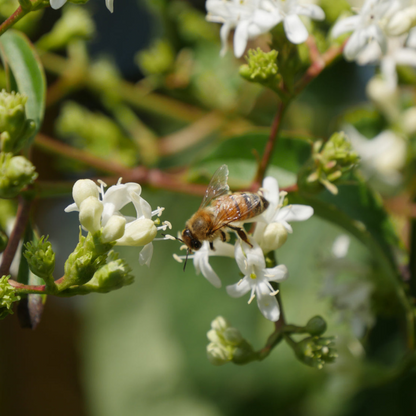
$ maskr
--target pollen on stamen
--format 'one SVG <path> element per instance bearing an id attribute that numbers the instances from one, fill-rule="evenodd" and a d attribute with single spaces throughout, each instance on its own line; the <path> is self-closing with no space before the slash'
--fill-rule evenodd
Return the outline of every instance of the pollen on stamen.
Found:
<path id="1" fill-rule="evenodd" d="M 105 187 L 109 186 L 105 183 L 105 182 L 100 179 L 98 179 L 97 182 L 101 185 Z"/>
<path id="2" fill-rule="evenodd" d="M 120 177 L 117 182 L 117 185 L 120 185 L 122 182 L 122 177 Z"/>
<path id="3" fill-rule="evenodd" d="M 278 294 L 279 292 L 279 290 L 275 290 L 277 291 L 272 291 L 270 294 L 270 296 L 274 296 Z"/>
<path id="4" fill-rule="evenodd" d="M 182 263 L 183 263 L 183 260 L 175 253 L 174 252 L 173 257 L 177 262 Z"/>
<path id="5" fill-rule="evenodd" d="M 164 234 L 166 235 L 164 236 L 166 240 L 167 239 L 171 240 L 175 240 L 177 239 L 173 236 L 168 234 Z"/>
<path id="6" fill-rule="evenodd" d="M 244 279 L 240 279 L 238 283 L 237 282 L 237 286 L 238 286 L 242 283 Z"/>
<path id="7" fill-rule="evenodd" d="M 168 221 L 163 221 L 164 226 L 165 225 L 170 229 L 172 229 L 172 226 L 170 222 Z"/>
<path id="8" fill-rule="evenodd" d="M 181 245 L 183 246 L 180 246 L 180 250 L 186 250 L 189 248 L 185 245 Z"/>
<path id="9" fill-rule="evenodd" d="M 250 298 L 248 302 L 248 304 L 252 304 L 251 303 L 255 297 L 255 295 L 256 294 L 252 293 Z"/>

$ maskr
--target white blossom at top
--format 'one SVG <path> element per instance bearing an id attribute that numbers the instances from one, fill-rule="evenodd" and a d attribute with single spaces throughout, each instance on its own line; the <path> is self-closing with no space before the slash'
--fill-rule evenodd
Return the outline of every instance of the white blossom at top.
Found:
<path id="1" fill-rule="evenodd" d="M 235 28 L 234 41 L 234 52 L 236 57 L 241 57 L 245 50 L 248 40 L 267 32 L 277 24 L 277 17 L 273 14 L 259 7 L 261 0 L 207 0 L 206 5 L 207 13 L 207 20 L 211 22 L 223 23 L 220 33 L 222 44 L 221 54 L 224 55 L 227 50 L 227 39 L 231 29 Z"/>
<path id="2" fill-rule="evenodd" d="M 301 15 L 306 16 L 314 20 L 324 20 L 325 14 L 323 10 L 318 5 L 302 2 L 298 0 L 263 0 L 262 4 L 264 8 L 269 10 L 273 13 L 277 15 L 277 23 L 283 22 L 285 33 L 289 41 L 295 44 L 299 44 L 305 42 L 308 36 L 308 32 L 307 29 L 299 16 Z"/>
<path id="3" fill-rule="evenodd" d="M 271 286 L 270 282 L 281 282 L 287 278 L 287 269 L 285 265 L 279 265 L 273 268 L 266 268 L 263 251 L 255 241 L 251 240 L 253 248 L 241 241 L 236 243 L 235 248 L 235 256 L 237 264 L 244 276 L 237 284 L 227 286 L 227 293 L 233 297 L 240 297 L 251 291 L 249 303 L 256 297 L 258 306 L 264 317 L 272 321 L 277 321 L 280 316 L 280 309 L 277 300 L 275 296 L 278 292 Z"/>
<path id="4" fill-rule="evenodd" d="M 209 263 L 209 256 L 217 256 L 234 257 L 234 246 L 228 243 L 224 243 L 218 239 L 213 242 L 215 250 L 211 250 L 210 246 L 208 241 L 204 241 L 200 249 L 192 254 L 188 255 L 188 259 L 193 259 L 194 266 L 197 274 L 201 273 L 214 287 L 219 288 L 221 287 L 221 281 L 220 279 Z M 174 258 L 181 262 L 187 257 L 184 255 L 180 256 L 174 255 Z"/>
<path id="5" fill-rule="evenodd" d="M 385 183 L 392 186 L 397 185 L 400 181 L 402 177 L 400 171 L 403 167 L 405 163 L 406 157 L 407 144 L 406 140 L 390 130 L 385 130 L 372 139 L 368 139 L 360 133 L 351 125 L 346 125 L 344 130 L 361 159 L 361 166 L 366 177 L 375 177 Z"/>
<path id="6" fill-rule="evenodd" d="M 57 9 L 61 8 L 67 1 L 68 0 L 50 0 L 50 4 L 52 8 L 56 10 Z M 113 6 L 114 0 L 107 0 L 105 1 L 107 9 L 112 13 L 113 11 Z"/>
<path id="7" fill-rule="evenodd" d="M 75 202 L 66 208 L 65 212 L 79 211 L 81 226 L 93 233 L 102 228 L 102 241 L 116 241 L 116 245 L 139 246 L 144 246 L 139 257 L 140 264 L 150 264 L 153 251 L 152 242 L 155 238 L 158 230 L 165 230 L 172 227 L 166 220 L 159 228 L 151 218 L 156 215 L 161 216 L 163 208 L 152 211 L 150 204 L 141 197 L 141 186 L 136 183 L 121 184 L 121 181 L 105 190 L 106 185 L 103 181 L 99 187 L 89 179 L 76 181 L 73 188 L 73 197 Z M 120 211 L 129 203 L 133 204 L 136 211 L 136 217 L 124 216 Z"/>
<path id="8" fill-rule="evenodd" d="M 379 46 L 383 54 L 387 51 L 387 39 L 382 27 L 382 21 L 392 4 L 390 0 L 367 0 L 357 15 L 351 16 L 338 21 L 334 26 L 332 30 L 332 36 L 336 38 L 345 33 L 353 32 L 346 44 L 344 50 L 344 55 L 346 59 L 352 61 L 362 52 L 369 42 L 376 42 Z"/>
<path id="9" fill-rule="evenodd" d="M 314 212 L 312 207 L 305 205 L 294 204 L 283 206 L 284 200 L 287 193 L 283 191 L 279 191 L 278 181 L 272 177 L 265 177 L 262 188 L 264 196 L 269 203 L 269 206 L 258 221 L 253 236 L 262 249 L 266 252 L 277 249 L 286 241 L 287 233 L 292 233 L 293 230 L 289 222 L 304 221 L 310 218 Z"/>
<path id="10" fill-rule="evenodd" d="M 227 47 L 227 39 L 231 29 L 235 28 L 234 41 L 234 52 L 236 57 L 241 57 L 246 49 L 247 41 L 269 31 L 282 21 L 286 35 L 291 42 L 297 44 L 304 42 L 308 36 L 308 31 L 299 16 L 303 15 L 316 20 L 322 20 L 326 17 L 323 11 L 318 5 L 307 3 L 303 4 L 298 0 L 207 0 L 206 5 L 207 13 L 207 20 L 209 21 L 223 24 L 220 33 L 223 47 L 220 54 L 225 54 Z"/>

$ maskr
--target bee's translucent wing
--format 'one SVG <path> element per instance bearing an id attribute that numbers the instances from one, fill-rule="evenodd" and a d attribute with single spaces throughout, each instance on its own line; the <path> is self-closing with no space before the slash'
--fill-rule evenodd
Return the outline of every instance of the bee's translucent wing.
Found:
<path id="1" fill-rule="evenodd" d="M 219 168 L 217 170 L 214 174 L 209 184 L 202 202 L 200 208 L 203 208 L 210 204 L 211 201 L 229 192 L 228 179 L 228 175 L 229 173 L 227 165 L 224 164 Z"/>
<path id="2" fill-rule="evenodd" d="M 225 198 L 221 198 L 215 208 L 217 212 L 213 225 L 213 232 L 235 221 L 246 220 L 254 216 L 249 214 L 257 208 L 261 201 L 260 197 L 256 194 L 240 193 L 235 193 Z"/>

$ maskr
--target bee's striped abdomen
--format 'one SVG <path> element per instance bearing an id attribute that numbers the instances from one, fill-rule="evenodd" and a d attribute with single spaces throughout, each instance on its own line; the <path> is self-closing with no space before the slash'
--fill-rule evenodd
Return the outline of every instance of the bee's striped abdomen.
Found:
<path id="1" fill-rule="evenodd" d="M 243 192 L 238 192 L 230 195 L 234 202 L 236 209 L 239 213 L 239 220 L 244 221 L 252 218 L 261 214 L 266 210 L 270 203 L 261 195 L 257 193 Z"/>

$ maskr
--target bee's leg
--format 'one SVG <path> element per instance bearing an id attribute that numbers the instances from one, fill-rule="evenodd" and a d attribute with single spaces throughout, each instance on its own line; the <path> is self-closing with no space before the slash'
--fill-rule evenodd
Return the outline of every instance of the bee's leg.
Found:
<path id="1" fill-rule="evenodd" d="M 222 242 L 226 242 L 227 240 L 227 236 L 225 232 L 221 230 L 220 231 L 220 237 Z"/>
<path id="2" fill-rule="evenodd" d="M 209 241 L 210 248 L 212 251 L 216 251 L 215 250 L 212 240 L 210 243 Z"/>
<path id="3" fill-rule="evenodd" d="M 239 227 L 235 227 L 228 225 L 228 229 L 229 228 L 237 232 L 238 236 L 246 243 L 252 247 L 254 246 L 249 242 L 247 235 L 243 229 Z"/>

